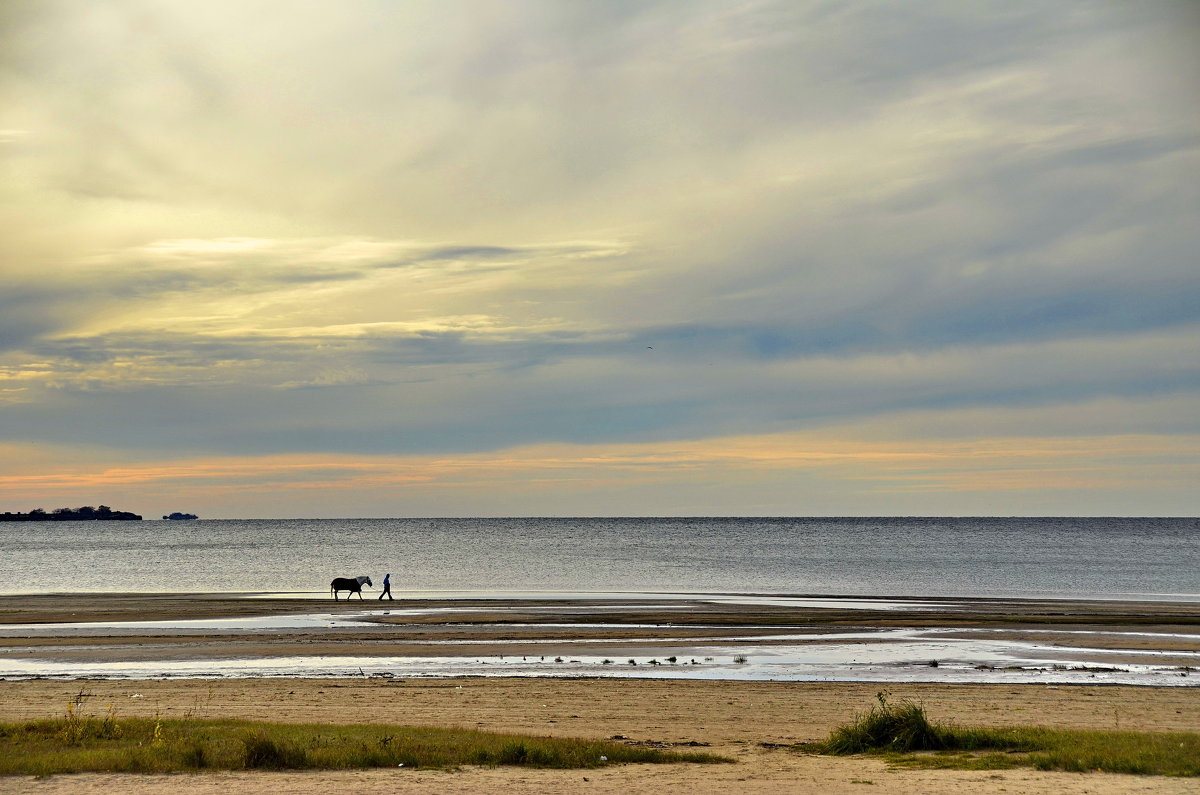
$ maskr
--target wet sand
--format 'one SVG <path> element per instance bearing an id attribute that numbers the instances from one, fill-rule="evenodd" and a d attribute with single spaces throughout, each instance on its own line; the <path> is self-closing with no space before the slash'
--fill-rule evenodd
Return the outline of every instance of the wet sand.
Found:
<path id="1" fill-rule="evenodd" d="M 592 665 L 557 672 L 593 676 L 602 657 L 618 664 L 639 656 L 641 664 L 667 656 L 771 654 L 836 646 L 851 657 L 855 648 L 888 663 L 886 645 L 909 644 L 899 659 L 920 666 L 940 654 L 977 654 L 967 661 L 979 670 L 1021 667 L 997 644 L 1034 648 L 1045 667 L 1107 668 L 1158 665 L 1160 674 L 1186 678 L 1200 663 L 1200 605 L 1193 603 L 966 599 L 866 600 L 823 598 L 821 607 L 808 606 L 803 599 L 736 597 L 557 599 L 439 599 L 334 601 L 315 598 L 253 598 L 228 594 L 97 594 L 0 596 L 0 660 L 55 660 L 57 676 L 79 663 L 252 659 L 419 659 L 475 657 L 496 660 L 592 657 Z M 1191 680 L 1148 683 L 1188 685 Z M 186 675 L 200 675 L 194 665 Z"/>
<path id="2" fill-rule="evenodd" d="M 1200 602 L 954 598 L 793 596 L 717 595 L 602 598 L 429 598 L 380 601 L 374 598 L 330 600 L 326 595 L 286 596 L 222 593 L 97 593 L 89 594 L 41 594 L 0 596 L 0 624 L 51 623 L 223 618 L 329 612 L 356 613 L 364 610 L 377 612 L 425 609 L 429 614 L 392 619 L 392 623 L 443 623 L 446 619 L 436 610 L 454 608 L 458 622 L 525 623 L 550 623 L 585 614 L 607 623 L 649 623 L 753 625 L 811 624 L 825 626 L 978 626 L 1020 628 L 1076 628 L 1099 627 L 1148 628 L 1155 631 L 1200 631 Z M 810 607 L 773 602 L 823 602 L 834 606 Z M 896 605 L 888 609 L 865 609 L 857 605 Z"/>

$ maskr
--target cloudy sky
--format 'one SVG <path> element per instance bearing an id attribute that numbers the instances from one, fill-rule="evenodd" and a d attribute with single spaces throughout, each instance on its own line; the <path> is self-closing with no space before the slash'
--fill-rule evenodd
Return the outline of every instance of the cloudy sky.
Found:
<path id="1" fill-rule="evenodd" d="M 0 510 L 103 504 L 151 515 L 182 509 L 210 518 L 291 516 L 1069 514 L 1198 515 L 1200 506 L 1200 6 L 1180 2 L 797 2 L 346 2 L 138 0 L 89 3 L 15 0 L 0 8 Z"/>

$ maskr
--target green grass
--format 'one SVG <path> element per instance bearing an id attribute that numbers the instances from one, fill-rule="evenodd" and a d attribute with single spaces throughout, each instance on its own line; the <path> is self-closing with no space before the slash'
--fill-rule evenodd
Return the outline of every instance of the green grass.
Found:
<path id="1" fill-rule="evenodd" d="M 69 707 L 66 717 L 14 723 L 0 723 L 0 775 L 44 775 L 85 772 L 121 772 L 152 773 L 255 769 L 347 769 L 377 767 L 452 768 L 467 765 L 516 765 L 551 768 L 590 768 L 623 763 L 727 762 L 732 760 L 708 754 L 671 752 L 604 741 L 512 735 L 453 729 L 370 725 L 288 724 L 234 720 L 129 718 L 82 716 Z"/>
<path id="2" fill-rule="evenodd" d="M 886 693 L 880 693 L 870 711 L 849 725 L 836 728 L 825 741 L 797 746 L 807 752 L 839 755 L 869 753 L 885 755 L 891 763 L 906 767 L 972 769 L 1002 769 L 1025 766 L 1039 769 L 1083 772 L 1094 771 L 1190 777 L 1200 776 L 1200 733 L 1153 733 L 1122 731 L 1066 730 L 1027 726 L 1004 729 L 966 728 L 929 721 L 924 708 L 911 702 L 889 703 Z"/>

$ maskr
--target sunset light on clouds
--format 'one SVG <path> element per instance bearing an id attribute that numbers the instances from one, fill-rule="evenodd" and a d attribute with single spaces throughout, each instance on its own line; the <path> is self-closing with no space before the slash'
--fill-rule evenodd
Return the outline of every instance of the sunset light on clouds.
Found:
<path id="1" fill-rule="evenodd" d="M 525 2 L 10 2 L 0 20 L 0 511 L 102 503 L 151 515 L 182 509 L 216 517 L 588 515 L 1197 515 L 1200 503 L 1200 55 L 1200 13 L 1192 3 Z"/>

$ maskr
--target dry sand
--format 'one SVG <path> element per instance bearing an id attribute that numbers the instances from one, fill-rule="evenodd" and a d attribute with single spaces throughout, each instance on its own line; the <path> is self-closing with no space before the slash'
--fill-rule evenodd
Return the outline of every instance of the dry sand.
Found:
<path id="1" fill-rule="evenodd" d="M 659 793 L 669 790 L 688 792 L 951 792 L 1066 793 L 1200 792 L 1200 781 L 1105 774 L 1044 773 L 1026 770 L 973 772 L 896 770 L 875 759 L 812 757 L 775 746 L 824 737 L 830 729 L 868 707 L 880 686 L 860 683 L 802 683 L 579 679 L 341 679 L 335 680 L 267 679 L 261 680 L 50 681 L 0 682 L 0 718 L 8 720 L 62 714 L 68 702 L 81 697 L 87 709 L 103 714 L 111 703 L 120 715 L 231 717 L 292 721 L 376 722 L 461 727 L 561 736 L 614 737 L 668 744 L 702 743 L 706 750 L 736 758 L 734 765 L 631 765 L 588 771 L 553 771 L 471 768 L 456 771 L 386 770 L 325 773 L 252 773 L 158 776 L 91 775 L 0 779 L 0 792 L 219 792 L 231 787 L 250 793 L 312 792 L 343 788 L 385 789 L 403 792 L 556 792 Z M 933 717 L 983 725 L 1033 724 L 1147 730 L 1196 730 L 1200 712 L 1200 691 L 1190 688 L 899 685 L 890 688 L 895 697 L 922 701 Z"/>
<path id="2" fill-rule="evenodd" d="M 234 773 L 162 776 L 92 775 L 0 778 L 0 792 L 70 793 L 122 791 L 128 793 L 188 792 L 299 793 L 345 790 L 429 793 L 530 792 L 664 793 L 917 792 L 1095 793 L 1200 792 L 1200 780 L 1106 774 L 1045 773 L 1028 770 L 974 772 L 894 770 L 877 759 L 813 757 L 794 752 L 783 746 L 820 737 L 869 707 L 881 684 L 744 682 L 637 679 L 270 679 L 75 680 L 0 681 L 0 720 L 62 715 L 69 701 L 80 700 L 85 710 L 102 714 L 113 704 L 118 714 L 242 718 L 289 721 L 367 722 L 461 727 L 548 735 L 608 738 L 619 735 L 635 741 L 691 745 L 737 759 L 732 765 L 630 765 L 584 771 L 469 768 L 453 771 L 394 770 L 294 773 Z M 921 701 L 934 719 L 988 726 L 1019 724 L 1160 731 L 1200 731 L 1200 689 L 1098 686 L 896 684 L 887 686 L 895 697 Z M 314 603 L 301 600 L 232 600 L 227 597 L 174 595 L 169 597 L 97 597 L 70 604 L 61 599 L 0 598 L 0 622 L 253 615 L 280 610 L 310 612 Z M 1195 607 L 1097 605 L 1093 608 L 1025 603 L 1023 614 L 997 604 L 977 605 L 949 616 L 926 614 L 914 620 L 1007 628 L 1136 627 L 1160 632 L 1195 631 Z M 798 620 L 798 615 L 759 610 L 724 612 L 722 619 L 761 626 Z M 831 625 L 904 620 L 893 613 L 870 617 L 856 610 Z M 110 644 L 112 638 L 74 639 L 74 643 Z M 491 608 L 482 603 L 470 619 L 475 622 Z M 493 616 L 501 624 L 514 618 L 507 613 Z M 221 638 L 211 637 L 204 644 L 221 647 Z M 622 620 L 645 620 L 622 612 Z"/>

